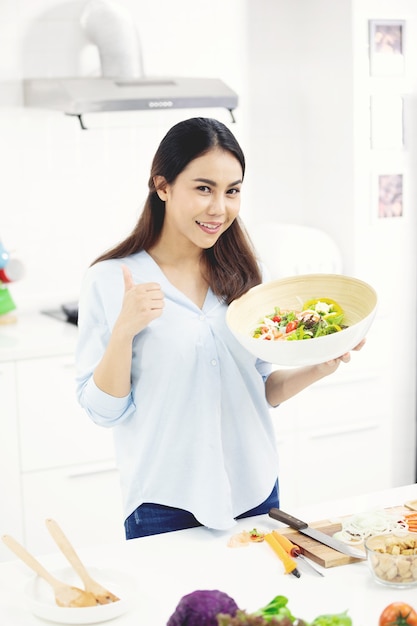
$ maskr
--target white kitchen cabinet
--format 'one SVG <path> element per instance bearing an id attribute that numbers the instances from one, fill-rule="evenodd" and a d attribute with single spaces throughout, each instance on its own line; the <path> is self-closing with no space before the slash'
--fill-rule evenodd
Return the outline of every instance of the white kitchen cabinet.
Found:
<path id="1" fill-rule="evenodd" d="M 386 447 L 387 436 L 384 422 L 376 419 L 353 422 L 347 425 L 308 430 L 300 434 L 298 451 L 303 460 L 303 471 L 299 471 L 297 491 L 303 504 L 313 504 L 323 501 L 352 496 L 384 488 L 390 481 L 390 465 L 381 453 Z"/>
<path id="2" fill-rule="evenodd" d="M 280 480 L 281 506 L 285 510 L 297 507 L 356 495 L 385 488 L 392 484 L 392 461 L 390 457 L 390 448 L 389 423 L 383 416 L 365 417 L 341 423 L 340 419 L 336 419 L 334 424 L 320 427 L 312 426 L 304 428 L 295 413 L 292 417 L 295 431 L 277 435 L 278 447 L 280 458 Z"/>
<path id="3" fill-rule="evenodd" d="M 44 524 L 46 517 L 54 517 L 65 530 L 75 545 L 104 543 L 108 540 L 123 538 L 123 513 L 118 473 L 115 465 L 111 430 L 102 428 L 94 424 L 76 400 L 74 358 L 76 327 L 36 314 L 21 317 L 14 326 L 0 328 L 0 396 L 1 400 L 0 467 L 0 495 L 2 503 L 0 515 L 0 533 L 12 534 L 34 552 L 50 551 L 52 543 Z M 0 545 L 0 560 L 10 559 L 12 553 Z"/>
<path id="4" fill-rule="evenodd" d="M 389 413 L 390 387 L 377 366 L 370 370 L 365 367 L 365 360 L 361 363 L 358 355 L 358 367 L 350 363 L 342 373 L 338 372 L 308 388 L 273 411 L 280 459 L 281 505 L 284 510 L 328 500 L 337 499 L 392 487 L 392 451 L 391 422 Z"/>
<path id="5" fill-rule="evenodd" d="M 77 402 L 75 392 L 75 369 L 72 355 L 22 360 L 16 363 L 17 389 L 19 412 L 19 422 L 22 472 L 113 459 L 112 432 L 93 423 L 86 413 Z"/>
<path id="6" fill-rule="evenodd" d="M 15 375 L 15 363 L 0 363 L 0 499 L 1 503 L 0 510 L 0 534 L 13 533 L 20 537 L 22 536 L 21 498 L 20 482 L 19 453 Z M 4 545 L 0 542 L 0 561 L 10 558 L 10 553 Z"/>
<path id="7" fill-rule="evenodd" d="M 22 492 L 24 504 L 24 516 L 23 520 L 26 544 L 29 548 L 38 552 L 47 552 L 54 548 L 53 542 L 45 526 L 45 519 L 51 517 L 57 521 L 75 546 L 101 544 L 124 539 L 122 507 L 118 472 L 112 463 L 89 463 L 82 466 L 69 466 L 46 470 L 26 472 L 22 476 Z"/>
<path id="8" fill-rule="evenodd" d="M 285 510 L 297 507 L 393 487 L 393 444 L 392 389 L 386 364 L 389 354 L 385 349 L 386 319 L 377 317 L 370 330 L 364 348 L 358 353 L 352 353 L 350 363 L 340 365 L 336 372 L 311 386 L 272 411 L 280 457 L 281 506 Z"/>
<path id="9" fill-rule="evenodd" d="M 112 432 L 94 424 L 76 400 L 74 379 L 75 371 L 72 354 L 35 359 L 21 360 L 16 363 L 17 393 L 18 397 L 21 462 L 22 496 L 24 504 L 23 528 L 26 545 L 31 549 L 39 551 L 47 550 L 50 540 L 43 526 L 45 517 L 53 517 L 66 527 L 71 538 L 79 543 L 101 543 L 111 536 L 117 538 L 122 535 L 123 523 L 119 481 L 114 461 Z"/>

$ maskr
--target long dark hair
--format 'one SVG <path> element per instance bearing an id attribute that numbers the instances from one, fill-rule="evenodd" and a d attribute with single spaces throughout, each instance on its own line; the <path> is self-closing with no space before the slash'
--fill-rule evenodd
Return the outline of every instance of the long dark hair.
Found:
<path id="1" fill-rule="evenodd" d="M 198 117 L 186 120 L 174 125 L 163 138 L 153 159 L 148 185 L 149 191 L 143 210 L 135 227 L 127 238 L 97 258 L 92 264 L 109 259 L 122 258 L 141 251 L 150 249 L 159 239 L 162 229 L 165 213 L 165 204 L 158 196 L 154 181 L 155 176 L 162 176 L 170 185 L 191 161 L 217 147 L 229 152 L 234 155 L 241 165 L 243 178 L 245 171 L 245 159 L 242 149 L 231 131 L 222 123 L 214 119 Z M 231 225 L 219 238 L 211 248 L 202 250 L 203 260 L 207 280 L 214 293 L 229 303 L 244 293 L 251 287 L 261 282 L 261 274 L 250 239 L 240 219 L 236 218 Z"/>

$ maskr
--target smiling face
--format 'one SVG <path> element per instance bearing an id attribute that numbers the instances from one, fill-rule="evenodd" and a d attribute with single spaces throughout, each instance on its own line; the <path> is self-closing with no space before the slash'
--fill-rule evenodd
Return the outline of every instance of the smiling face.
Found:
<path id="1" fill-rule="evenodd" d="M 165 214 L 162 237 L 182 246 L 194 246 L 200 249 L 206 249 L 212 247 L 220 236 L 233 222 L 240 210 L 240 192 L 243 175 L 241 166 L 237 158 L 229 152 L 215 147 L 203 155 L 191 161 L 185 169 L 180 173 L 172 184 L 166 183 L 163 177 L 156 177 L 155 182 L 159 196 L 165 203 Z"/>

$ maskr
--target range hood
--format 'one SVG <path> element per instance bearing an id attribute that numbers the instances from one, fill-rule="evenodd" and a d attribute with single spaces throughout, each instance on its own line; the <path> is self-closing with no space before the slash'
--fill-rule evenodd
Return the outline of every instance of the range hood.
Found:
<path id="1" fill-rule="evenodd" d="M 62 111 L 66 114 L 78 117 L 82 128 L 86 129 L 82 120 L 82 114 L 116 111 L 201 108 L 224 108 L 229 111 L 234 122 L 233 112 L 238 103 L 238 95 L 222 81 L 214 78 L 169 77 L 165 78 L 114 79 L 106 77 L 78 77 L 74 78 L 50 78 L 28 79 L 23 80 L 25 106 Z"/>
<path id="2" fill-rule="evenodd" d="M 113 0 L 89 0 L 85 5 L 80 17 L 80 22 L 89 43 L 96 47 L 99 55 L 100 71 L 97 77 L 84 76 L 78 77 L 32 78 L 23 80 L 25 106 L 56 110 L 79 118 L 81 128 L 85 129 L 82 116 L 88 113 L 138 111 L 177 109 L 220 108 L 229 110 L 234 122 L 233 112 L 238 103 L 238 95 L 218 78 L 162 77 L 146 76 L 143 67 L 140 39 L 135 23 L 126 9 Z"/>

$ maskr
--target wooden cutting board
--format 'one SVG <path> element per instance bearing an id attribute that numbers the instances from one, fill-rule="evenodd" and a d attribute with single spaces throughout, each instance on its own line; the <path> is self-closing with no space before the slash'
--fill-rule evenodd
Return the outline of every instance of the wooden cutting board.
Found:
<path id="1" fill-rule="evenodd" d="M 296 545 L 300 547 L 302 553 L 313 561 L 325 568 L 329 568 L 352 563 L 360 562 L 361 560 L 343 554 L 319 542 L 288 527 L 283 526 L 275 528 L 279 533 L 286 536 Z M 327 520 L 320 521 L 309 523 L 310 526 L 319 530 L 330 536 L 342 529 L 342 523 L 333 523 Z M 411 511 L 403 506 L 388 508 L 387 511 L 393 512 L 397 512 L 401 515 Z M 356 546 L 359 549 L 366 550 L 361 546 Z"/>

